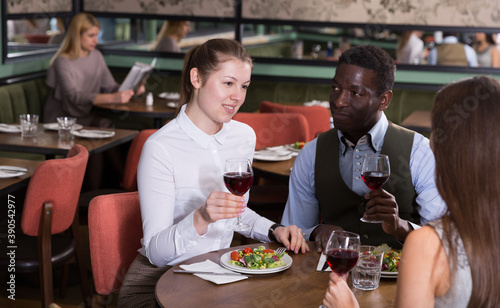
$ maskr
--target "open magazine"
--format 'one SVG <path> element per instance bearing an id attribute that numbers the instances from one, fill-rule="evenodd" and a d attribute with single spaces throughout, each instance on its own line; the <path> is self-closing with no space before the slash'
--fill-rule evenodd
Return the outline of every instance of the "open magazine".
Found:
<path id="1" fill-rule="evenodd" d="M 130 89 L 136 91 L 141 84 L 146 81 L 154 67 L 156 62 L 156 58 L 154 58 L 151 65 L 139 62 L 135 62 L 134 66 L 130 70 L 128 74 L 120 86 L 118 91 L 122 91 Z"/>

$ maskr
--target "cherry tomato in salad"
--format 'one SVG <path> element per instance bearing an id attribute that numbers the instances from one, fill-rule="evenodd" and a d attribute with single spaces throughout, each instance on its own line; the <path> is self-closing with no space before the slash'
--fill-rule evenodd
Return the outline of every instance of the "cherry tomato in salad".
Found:
<path id="1" fill-rule="evenodd" d="M 274 250 L 272 249 L 265 249 L 264 248 L 263 253 L 267 254 L 265 253 L 269 254 L 273 254 L 274 252 Z"/>
<path id="2" fill-rule="evenodd" d="M 243 252 L 244 252 L 244 254 L 254 253 L 252 252 L 254 251 L 250 248 L 248 247 L 246 248 L 245 248 Z"/>
<path id="3" fill-rule="evenodd" d="M 231 259 L 231 260 L 236 261 L 238 261 L 240 258 L 240 256 L 238 252 L 236 251 L 232 251 L 230 255 Z"/>

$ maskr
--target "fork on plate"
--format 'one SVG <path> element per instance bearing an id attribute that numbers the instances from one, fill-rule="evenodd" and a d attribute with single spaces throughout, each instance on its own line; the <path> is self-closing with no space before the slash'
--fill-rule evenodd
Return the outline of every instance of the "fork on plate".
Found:
<path id="1" fill-rule="evenodd" d="M 276 255 L 284 253 L 286 250 L 286 248 L 284 247 L 279 247 L 279 248 L 275 250 L 275 254 L 278 254 Z"/>

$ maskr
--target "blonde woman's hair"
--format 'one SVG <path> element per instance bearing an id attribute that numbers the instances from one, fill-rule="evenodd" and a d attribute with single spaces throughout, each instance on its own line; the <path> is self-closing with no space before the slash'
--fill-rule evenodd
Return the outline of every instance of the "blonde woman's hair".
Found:
<path id="1" fill-rule="evenodd" d="M 93 15 L 86 13 L 79 13 L 73 17 L 67 30 L 63 41 L 60 47 L 51 60 L 51 65 L 58 56 L 63 56 L 73 60 L 79 57 L 81 50 L 81 44 L 80 39 L 81 35 L 91 28 L 95 26 L 100 28 L 99 24 L 97 20 Z"/>
<path id="2" fill-rule="evenodd" d="M 178 37 L 179 28 L 180 30 L 186 22 L 187 21 L 164 21 L 164 22 L 151 49 L 151 50 L 155 50 L 159 43 L 164 37 L 172 35 L 176 37 L 177 42 L 178 42 L 182 39 Z"/>

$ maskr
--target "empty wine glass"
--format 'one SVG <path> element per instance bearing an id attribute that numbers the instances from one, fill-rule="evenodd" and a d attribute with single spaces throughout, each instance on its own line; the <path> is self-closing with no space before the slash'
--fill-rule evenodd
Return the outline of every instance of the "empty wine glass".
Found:
<path id="1" fill-rule="evenodd" d="M 364 159 L 361 170 L 361 175 L 364 182 L 367 185 L 371 191 L 376 190 L 380 188 L 386 183 L 389 178 L 390 174 L 390 170 L 389 157 L 383 154 L 373 153 L 375 154 L 365 154 Z M 366 223 L 381 223 L 381 221 L 375 220 L 366 220 L 362 216 L 360 220 Z"/>
<path id="2" fill-rule="evenodd" d="M 345 231 L 333 231 L 330 236 L 325 249 L 328 264 L 332 270 L 340 276 L 347 274 L 356 264 L 359 256 L 360 240 L 360 236 L 356 233 Z M 318 308 L 326 308 L 323 304 Z"/>
<path id="3" fill-rule="evenodd" d="M 225 185 L 230 192 L 235 195 L 239 196 L 243 196 L 250 188 L 253 182 L 253 176 L 254 178 L 251 162 L 248 158 L 228 158 L 226 162 L 224 174 L 224 181 Z M 231 225 L 229 228 L 234 231 L 242 231 L 249 230 L 251 227 L 247 224 L 243 224 L 241 221 L 241 216 L 238 216 L 237 222 L 235 225 Z"/>

